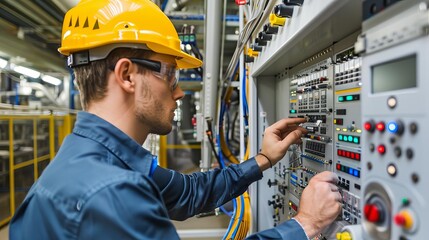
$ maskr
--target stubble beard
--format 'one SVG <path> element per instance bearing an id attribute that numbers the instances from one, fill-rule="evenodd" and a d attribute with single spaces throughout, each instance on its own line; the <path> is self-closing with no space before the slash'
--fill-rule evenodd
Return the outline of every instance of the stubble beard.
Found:
<path id="1" fill-rule="evenodd" d="M 148 127 L 150 133 L 155 134 L 162 135 L 166 135 L 171 132 L 172 128 L 172 120 L 170 116 L 165 113 L 165 109 L 163 109 L 162 104 L 158 101 L 152 99 L 152 103 L 147 103 L 149 102 L 144 103 L 140 102 L 137 106 L 136 112 L 136 116 L 144 125 Z M 170 111 L 167 113 L 171 113 Z"/>

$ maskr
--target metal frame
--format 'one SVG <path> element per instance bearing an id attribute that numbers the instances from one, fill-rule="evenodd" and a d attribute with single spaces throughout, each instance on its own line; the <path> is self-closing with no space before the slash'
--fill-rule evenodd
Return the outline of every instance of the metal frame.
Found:
<path id="1" fill-rule="evenodd" d="M 17 207 L 15 204 L 15 172 L 20 169 L 33 165 L 34 169 L 33 184 L 38 178 L 40 170 L 38 166 L 39 163 L 47 160 L 51 161 L 55 157 L 57 146 L 58 148 L 67 134 L 71 133 L 72 127 L 75 120 L 75 115 L 69 115 L 60 116 L 50 115 L 26 115 L 24 116 L 14 115 L 8 116 L 0 116 L 0 122 L 8 122 L 9 142 L 9 168 L 4 170 L 9 172 L 9 188 L 10 216 L 0 220 L 0 227 L 8 224 L 14 214 Z M 14 131 L 14 125 L 16 120 L 25 120 L 32 121 L 33 133 L 33 158 L 17 164 L 15 164 L 15 159 L 14 144 L 15 140 Z M 37 136 L 38 121 L 45 120 L 49 121 L 49 153 L 42 156 L 38 156 Z M 62 122 L 62 124 L 57 126 L 57 139 L 55 139 L 55 128 L 57 122 Z"/>

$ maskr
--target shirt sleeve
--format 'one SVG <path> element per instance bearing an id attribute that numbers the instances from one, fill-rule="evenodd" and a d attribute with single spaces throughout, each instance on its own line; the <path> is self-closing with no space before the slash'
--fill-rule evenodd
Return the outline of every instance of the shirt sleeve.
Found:
<path id="1" fill-rule="evenodd" d="M 153 179 L 158 186 L 160 190 L 168 211 L 169 217 L 175 220 L 183 220 L 202 212 L 210 211 L 245 192 L 250 184 L 262 178 L 262 173 L 254 158 L 251 158 L 243 163 L 232 165 L 224 169 L 216 169 L 206 172 L 200 172 L 187 175 L 181 174 L 177 172 L 159 167 L 154 171 Z"/>
<path id="2" fill-rule="evenodd" d="M 77 239 L 180 239 L 176 231 L 168 216 L 156 186 L 152 181 L 136 174 L 132 177 L 127 177 L 127 179 L 112 183 L 99 189 L 96 193 L 91 194 L 89 199 L 77 205 L 81 212 L 81 217 L 84 221 L 77 221 L 77 223 L 85 223 L 78 226 Z"/>
<path id="3" fill-rule="evenodd" d="M 276 227 L 259 232 L 256 233 L 246 238 L 246 239 L 251 240 L 274 239 L 291 240 L 309 240 L 305 232 L 300 224 L 295 219 L 291 219 L 291 220 L 285 222 L 281 224 Z"/>

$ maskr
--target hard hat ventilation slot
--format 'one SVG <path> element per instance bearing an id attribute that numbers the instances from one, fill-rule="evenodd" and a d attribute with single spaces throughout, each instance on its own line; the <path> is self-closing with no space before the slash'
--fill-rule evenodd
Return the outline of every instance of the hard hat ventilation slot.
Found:
<path id="1" fill-rule="evenodd" d="M 89 27 L 88 18 L 89 17 L 87 17 L 83 26 L 83 28 L 88 28 Z"/>
<path id="2" fill-rule="evenodd" d="M 93 30 L 99 29 L 98 19 L 97 19 L 94 25 Z"/>
<path id="3" fill-rule="evenodd" d="M 75 27 L 79 27 L 79 16 L 76 21 Z"/>
<path id="4" fill-rule="evenodd" d="M 72 17 L 70 18 L 69 27 L 73 26 L 72 25 Z"/>

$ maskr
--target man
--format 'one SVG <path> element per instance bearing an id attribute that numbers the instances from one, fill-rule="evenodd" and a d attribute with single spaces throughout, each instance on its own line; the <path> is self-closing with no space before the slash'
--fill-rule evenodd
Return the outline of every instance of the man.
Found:
<path id="1" fill-rule="evenodd" d="M 261 154 L 239 165 L 233 165 L 223 170 L 218 169 L 204 173 L 184 175 L 157 166 L 154 156 L 141 147 L 149 133 L 166 134 L 171 131 L 176 101 L 185 95 L 177 85 L 176 68 L 195 68 L 202 64 L 199 60 L 181 51 L 178 37 L 173 25 L 157 6 L 147 0 L 83 0 L 64 17 L 62 45 L 59 50 L 62 54 L 69 55 L 69 64 L 74 70 L 79 87 L 82 104 L 85 111 L 78 114 L 73 133 L 66 138 L 53 162 L 47 167 L 38 181 L 33 185 L 26 198 L 11 221 L 10 239 L 179 239 L 171 219 L 182 220 L 199 213 L 209 211 L 242 194 L 252 182 L 261 179 L 263 171 L 278 162 L 285 154 L 289 145 L 300 142 L 300 136 L 307 132 L 299 126 L 305 119 L 283 119 L 266 129 Z M 274 228 L 252 235 L 251 239 L 275 238 L 304 239 L 314 236 L 335 219 L 340 210 L 341 197 L 335 185 L 337 178 L 333 173 L 325 172 L 314 177 L 302 195 L 300 211 L 295 218 Z"/>

